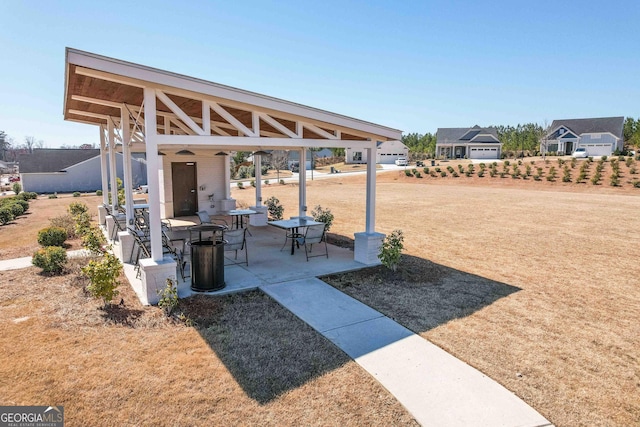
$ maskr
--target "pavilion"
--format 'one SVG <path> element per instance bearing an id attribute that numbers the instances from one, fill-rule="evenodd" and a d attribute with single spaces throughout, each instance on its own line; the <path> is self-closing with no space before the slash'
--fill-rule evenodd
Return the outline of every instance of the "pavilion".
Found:
<path id="1" fill-rule="evenodd" d="M 100 136 L 101 171 L 104 205 L 116 210 L 118 201 L 115 170 L 108 170 L 108 165 L 115 165 L 115 152 L 122 152 L 125 159 L 130 159 L 133 152 L 145 152 L 147 165 L 151 258 L 141 261 L 142 280 L 150 291 L 152 283 L 164 283 L 166 278 L 175 274 L 175 260 L 163 256 L 161 219 L 193 214 L 197 210 L 207 210 L 210 214 L 236 208 L 230 193 L 230 151 L 299 150 L 300 164 L 305 164 L 306 149 L 318 147 L 356 149 L 366 152 L 367 163 L 365 229 L 355 234 L 354 260 L 365 265 L 379 264 L 377 256 L 384 235 L 375 231 L 376 145 L 381 142 L 401 139 L 401 131 L 334 113 L 211 82 L 74 49 L 66 48 L 64 119 L 96 126 Z M 126 222 L 133 225 L 134 213 L 130 161 L 125 161 L 124 178 Z M 256 199 L 254 208 L 263 214 L 263 222 L 258 214 L 252 220 L 258 225 L 266 224 L 266 208 L 262 205 L 260 167 L 256 167 Z M 299 216 L 306 216 L 306 175 L 299 173 Z M 100 217 L 101 223 L 111 224 L 102 207 Z M 122 245 L 133 245 L 124 232 Z M 111 191 L 111 206 L 107 195 Z M 260 164 L 259 153 L 255 163 Z"/>

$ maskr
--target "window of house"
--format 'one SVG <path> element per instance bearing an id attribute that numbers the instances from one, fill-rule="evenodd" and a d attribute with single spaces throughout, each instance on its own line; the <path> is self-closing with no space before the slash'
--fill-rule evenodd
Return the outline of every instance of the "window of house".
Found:
<path id="1" fill-rule="evenodd" d="M 354 152 L 353 155 L 352 160 L 355 161 L 362 161 L 362 152 Z"/>

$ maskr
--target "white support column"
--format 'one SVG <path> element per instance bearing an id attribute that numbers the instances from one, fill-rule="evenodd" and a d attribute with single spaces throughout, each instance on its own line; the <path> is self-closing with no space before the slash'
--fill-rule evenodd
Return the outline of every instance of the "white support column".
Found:
<path id="1" fill-rule="evenodd" d="M 121 110 L 121 131 L 123 142 L 123 162 L 124 184 L 126 207 L 126 220 L 128 225 L 133 225 L 134 219 L 133 196 L 132 185 L 131 151 L 129 146 L 130 138 L 130 129 L 129 114 L 124 106 Z"/>
<path id="2" fill-rule="evenodd" d="M 100 126 L 100 149 L 101 171 L 101 180 L 103 200 L 103 204 L 106 205 L 108 204 L 108 194 L 109 190 L 108 179 L 108 173 L 107 150 L 107 145 L 103 126 Z"/>
<path id="3" fill-rule="evenodd" d="M 146 156 L 147 162 L 148 191 L 151 249 L 152 260 L 160 263 L 163 259 L 161 229 L 161 225 L 159 175 L 159 163 L 158 148 L 156 139 L 157 135 L 156 106 L 156 94 L 154 89 L 148 88 L 144 88 L 144 107 Z"/>
<path id="4" fill-rule="evenodd" d="M 306 212 L 307 208 L 306 203 L 306 148 L 303 147 L 300 151 L 299 174 L 299 216 L 302 217 L 306 216 Z"/>
<path id="5" fill-rule="evenodd" d="M 360 262 L 366 265 L 375 265 L 380 264 L 378 254 L 384 238 L 384 234 L 375 232 L 375 208 L 376 176 L 375 142 L 373 142 L 370 147 L 366 148 L 367 152 L 366 202 L 366 232 L 355 233 L 355 238 L 354 257 L 355 261 Z"/>
<path id="6" fill-rule="evenodd" d="M 230 192 L 230 186 L 231 174 L 230 170 L 231 166 L 231 156 L 229 155 L 225 155 L 224 158 L 224 165 L 225 171 L 224 169 L 225 188 L 224 199 L 228 201 L 231 197 Z"/>
<path id="7" fill-rule="evenodd" d="M 117 179 L 116 150 L 115 133 L 114 124 L 112 120 L 108 120 L 108 134 L 109 156 L 110 186 L 111 184 L 111 208 L 114 215 L 117 211 L 118 203 L 117 184 L 116 177 Z"/>
<path id="8" fill-rule="evenodd" d="M 374 142 L 371 147 L 366 149 L 367 157 L 366 194 L 366 233 L 371 234 L 375 232 L 375 212 L 376 190 L 376 147 Z"/>
<path id="9" fill-rule="evenodd" d="M 209 104 L 203 101 L 202 104 L 202 118 L 203 130 L 206 135 L 211 135 L 211 125 L 210 114 L 211 110 Z"/>
<path id="10" fill-rule="evenodd" d="M 262 204 L 262 194 L 261 189 L 262 191 L 261 161 L 261 155 L 255 155 L 255 153 L 253 157 L 254 161 L 255 176 L 256 186 L 256 207 L 260 207 Z"/>

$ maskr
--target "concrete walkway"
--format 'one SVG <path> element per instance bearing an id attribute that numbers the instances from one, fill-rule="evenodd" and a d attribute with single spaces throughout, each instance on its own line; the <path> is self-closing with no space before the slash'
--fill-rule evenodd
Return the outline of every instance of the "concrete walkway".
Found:
<path id="1" fill-rule="evenodd" d="M 378 312 L 341 292 L 318 279 L 304 279 L 281 283 L 265 285 L 259 288 L 339 347 L 377 380 L 424 426 L 454 427 L 467 426 L 505 426 L 534 427 L 551 426 L 552 424 L 512 393 L 490 378 Z"/>
<path id="2" fill-rule="evenodd" d="M 32 266 L 32 256 L 5 260 L 0 260 L 0 271 L 13 270 L 18 269 L 27 268 Z M 90 255 L 90 252 L 84 249 L 80 249 L 82 250 L 67 251 L 67 257 L 71 258 Z"/>

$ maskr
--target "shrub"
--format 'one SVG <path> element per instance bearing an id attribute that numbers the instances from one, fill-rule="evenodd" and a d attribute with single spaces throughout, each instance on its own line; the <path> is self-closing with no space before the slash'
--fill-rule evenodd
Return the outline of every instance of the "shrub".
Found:
<path id="1" fill-rule="evenodd" d="M 255 180 L 251 180 L 250 183 L 250 184 L 252 187 L 256 187 L 256 183 Z"/>
<path id="2" fill-rule="evenodd" d="M 409 170 L 404 170 L 405 176 L 410 177 L 414 176 L 413 175 L 411 171 Z"/>
<path id="3" fill-rule="evenodd" d="M 239 189 L 243 189 L 244 187 L 243 183 L 241 182 L 237 182 L 237 188 Z"/>
<path id="4" fill-rule="evenodd" d="M 64 228 L 52 226 L 47 228 L 41 229 L 38 233 L 38 237 L 37 241 L 42 247 L 56 246 L 62 247 L 64 243 L 67 238 L 67 233 Z"/>
<path id="5" fill-rule="evenodd" d="M 605 155 L 601 157 L 601 161 L 604 162 L 606 162 L 608 158 L 609 157 Z"/>
<path id="6" fill-rule="evenodd" d="M 59 246 L 48 246 L 43 248 L 42 248 L 35 252 L 32 259 L 32 264 L 37 267 L 41 268 L 45 273 L 52 274 L 57 274 L 61 273 L 67 260 L 67 255 L 65 250 Z"/>
<path id="7" fill-rule="evenodd" d="M 323 209 L 320 205 L 316 205 L 314 209 L 311 212 L 312 218 L 316 221 L 325 223 L 325 231 L 328 232 L 332 224 L 334 219 L 334 215 L 332 213 L 330 209 Z"/>
<path id="8" fill-rule="evenodd" d="M 600 181 L 601 177 L 601 173 L 598 171 L 596 171 L 596 172 L 592 178 L 591 179 L 591 183 L 594 185 L 598 185 Z"/>
<path id="9" fill-rule="evenodd" d="M 168 318 L 177 307 L 179 303 L 177 287 L 173 280 L 171 278 L 167 278 L 166 285 L 162 290 L 158 290 L 159 301 L 158 302 L 158 306 L 162 308 Z"/>
<path id="10" fill-rule="evenodd" d="M 265 203 L 267 207 L 270 219 L 273 220 L 283 220 L 284 207 L 280 203 L 279 199 L 272 195 Z"/>
<path id="11" fill-rule="evenodd" d="M 91 260 L 88 265 L 82 268 L 82 272 L 89 278 L 90 282 L 86 289 L 93 297 L 102 299 L 106 307 L 118 293 L 117 288 L 119 284 L 117 279 L 122 270 L 122 265 L 117 257 L 109 252 L 105 252 L 103 257 L 99 260 Z"/>
<path id="12" fill-rule="evenodd" d="M 463 165 L 459 164 L 458 165 L 458 169 L 460 173 L 464 173 L 464 169 Z"/>
<path id="13" fill-rule="evenodd" d="M 632 165 L 629 169 L 629 173 L 632 174 L 637 174 L 636 166 L 634 165 Z"/>
<path id="14" fill-rule="evenodd" d="M 83 230 L 82 237 L 82 246 L 88 250 L 92 253 L 96 255 L 104 253 L 104 247 L 107 243 L 104 235 L 98 227 L 89 225 Z"/>
<path id="15" fill-rule="evenodd" d="M 628 157 L 627 159 L 626 157 L 625 163 L 628 168 L 630 168 L 634 162 L 634 161 L 633 157 Z"/>
<path id="16" fill-rule="evenodd" d="M 75 222 L 74 218 L 69 214 L 65 214 L 50 219 L 50 225 L 53 227 L 63 228 L 66 232 L 67 239 L 72 239 L 76 237 Z"/>
<path id="17" fill-rule="evenodd" d="M 611 175 L 610 180 L 610 185 L 615 187 L 619 186 L 620 181 L 619 179 L 619 175 L 614 173 L 614 174 Z"/>
<path id="18" fill-rule="evenodd" d="M 270 183 L 270 181 L 268 180 L 264 180 L 264 184 L 267 185 L 271 184 Z"/>
<path id="19" fill-rule="evenodd" d="M 79 236 L 84 236 L 87 232 L 91 224 L 91 218 L 89 212 L 81 212 L 73 217 L 75 221 L 75 234 Z"/>
<path id="20" fill-rule="evenodd" d="M 527 164 L 525 166 L 525 175 L 528 177 L 532 175 L 532 170 L 531 165 Z"/>
<path id="21" fill-rule="evenodd" d="M 447 175 L 448 174 L 444 171 L 441 171 L 440 174 L 441 177 L 446 177 Z"/>
<path id="22" fill-rule="evenodd" d="M 634 180 L 632 184 L 633 184 L 634 188 L 640 188 L 640 181 L 638 180 Z"/>
<path id="23" fill-rule="evenodd" d="M 403 241 L 404 239 L 402 230 L 394 230 L 391 234 L 385 237 L 382 243 L 378 257 L 383 265 L 389 269 L 395 272 L 400 261 L 403 247 Z"/>
<path id="24" fill-rule="evenodd" d="M 509 160 L 505 160 L 504 162 L 504 166 L 508 167 L 510 166 L 510 162 Z"/>
<path id="25" fill-rule="evenodd" d="M 87 205 L 85 203 L 81 202 L 71 202 L 68 206 L 67 211 L 74 217 L 82 213 L 87 213 L 89 209 Z"/>
<path id="26" fill-rule="evenodd" d="M 416 178 L 422 178 L 422 176 L 420 172 L 418 171 L 417 170 L 414 174 Z"/>
<path id="27" fill-rule="evenodd" d="M 450 166 L 446 166 L 448 167 L 446 168 L 449 173 L 453 173 L 455 170 L 452 166 L 448 165 Z"/>
<path id="28" fill-rule="evenodd" d="M 484 170 L 482 169 L 480 169 L 477 174 L 479 178 L 480 177 L 483 177 L 484 175 Z"/>
<path id="29" fill-rule="evenodd" d="M 19 216 L 23 214 L 27 211 L 29 206 L 28 202 L 27 202 L 23 200 L 14 200 L 13 203 L 12 203 L 8 205 L 12 211 L 15 217 Z"/>
<path id="30" fill-rule="evenodd" d="M 429 175 L 430 173 L 430 171 L 428 167 L 424 167 L 426 168 L 423 168 L 423 171 L 425 175 Z"/>
<path id="31" fill-rule="evenodd" d="M 581 170 L 576 180 L 576 183 L 582 183 L 586 178 L 586 172 L 583 170 Z"/>
<path id="32" fill-rule="evenodd" d="M 22 189 L 22 187 L 20 183 L 16 182 L 14 182 L 12 186 L 12 189 L 16 195 L 20 193 Z"/>
<path id="33" fill-rule="evenodd" d="M 574 156 L 571 160 L 571 167 L 572 169 L 576 167 L 577 163 L 577 160 Z"/>
<path id="34" fill-rule="evenodd" d="M 571 182 L 571 171 L 569 167 L 565 165 L 563 171 L 563 176 L 562 181 L 565 182 Z"/>
<path id="35" fill-rule="evenodd" d="M 47 197 L 50 199 L 56 199 L 58 198 L 57 193 L 52 193 L 54 194 L 51 194 Z"/>
<path id="36" fill-rule="evenodd" d="M 440 167 L 436 167 L 435 170 L 438 174 L 439 173 L 441 172 L 441 168 Z"/>
<path id="37" fill-rule="evenodd" d="M 551 166 L 548 173 L 547 178 L 546 176 L 547 181 L 554 182 L 557 174 L 557 172 L 554 166 Z"/>
<path id="38" fill-rule="evenodd" d="M 281 184 L 279 185 L 285 185 L 285 183 L 284 179 L 280 179 L 279 183 Z"/>
<path id="39" fill-rule="evenodd" d="M 96 192 L 96 196 L 101 196 L 103 195 L 103 191 L 101 190 L 97 190 Z"/>
<path id="40" fill-rule="evenodd" d="M 3 206 L 4 207 L 0 207 L 0 224 L 4 225 L 12 221 L 15 217 L 12 212 L 10 208 Z"/>
<path id="41" fill-rule="evenodd" d="M 452 177 L 456 178 L 460 176 L 459 175 L 455 170 L 452 172 Z"/>

